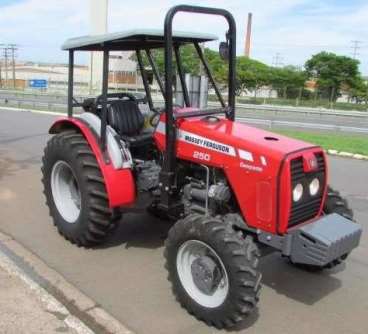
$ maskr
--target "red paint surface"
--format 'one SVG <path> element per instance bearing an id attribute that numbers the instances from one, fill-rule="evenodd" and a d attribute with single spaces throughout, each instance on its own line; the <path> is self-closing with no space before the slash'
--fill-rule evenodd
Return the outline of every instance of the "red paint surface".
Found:
<path id="1" fill-rule="evenodd" d="M 109 200 L 109 205 L 111 208 L 125 206 L 132 204 L 135 200 L 136 194 L 135 189 L 135 185 L 132 174 L 130 169 L 125 169 L 115 170 L 111 163 L 105 163 L 101 150 L 95 135 L 92 132 L 86 124 L 75 118 L 69 118 L 65 117 L 57 120 L 51 127 L 49 131 L 51 133 L 60 133 L 63 129 L 74 128 L 79 129 L 86 139 L 95 155 L 104 179 Z"/>
<path id="2" fill-rule="evenodd" d="M 309 159 L 314 152 L 321 152 L 321 148 L 312 148 L 311 144 L 276 134 L 222 118 L 216 123 L 210 123 L 198 118 L 188 118 L 178 120 L 176 125 L 179 131 L 183 130 L 235 148 L 236 156 L 231 156 L 189 143 L 182 140 L 177 140 L 177 154 L 178 158 L 219 168 L 223 170 L 237 199 L 242 215 L 249 226 L 273 233 L 286 233 L 291 201 L 290 160 L 296 157 L 305 155 Z M 165 135 L 156 131 L 154 135 L 155 142 L 161 150 L 165 150 Z M 238 148 L 252 153 L 253 161 L 244 160 L 239 157 Z M 210 156 L 209 162 L 194 158 L 194 152 L 200 151 Z M 268 211 L 260 215 L 260 206 L 256 205 L 260 200 L 265 202 L 264 209 Z M 280 192 L 278 188 L 278 177 L 281 177 Z M 268 192 L 258 190 L 263 188 L 266 183 Z M 263 166 L 261 156 L 267 161 L 267 165 Z M 165 123 L 165 116 L 161 115 L 161 122 Z"/>

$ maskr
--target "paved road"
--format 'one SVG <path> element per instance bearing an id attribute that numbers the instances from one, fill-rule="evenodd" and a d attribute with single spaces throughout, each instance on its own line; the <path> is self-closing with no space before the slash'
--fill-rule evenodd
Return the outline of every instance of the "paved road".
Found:
<path id="1" fill-rule="evenodd" d="M 306 114 L 294 112 L 280 112 L 268 111 L 253 110 L 243 109 L 239 106 L 237 109 L 237 116 L 245 117 L 255 119 L 275 121 L 297 122 L 306 124 L 310 123 L 312 124 L 311 129 L 315 125 L 321 124 L 322 125 L 331 125 L 347 127 L 351 127 L 368 129 L 368 117 L 360 117 L 362 118 L 347 116 L 324 115 L 314 114 Z"/>
<path id="2" fill-rule="evenodd" d="M 172 296 L 163 266 L 163 242 L 168 228 L 165 224 L 146 215 L 138 216 L 127 216 L 116 232 L 103 247 L 93 250 L 80 249 L 64 241 L 53 227 L 45 206 L 40 183 L 40 160 L 47 137 L 47 128 L 53 120 L 52 116 L 15 112 L 0 112 L 0 230 L 11 235 L 66 277 L 70 281 L 132 329 L 143 334 L 161 333 L 166 334 L 197 333 L 206 334 L 218 332 L 194 319 L 181 309 Z M 321 274 L 305 273 L 289 265 L 276 254 L 263 258 L 260 265 L 264 276 L 264 285 L 258 311 L 236 330 L 240 333 L 256 334 L 295 334 L 323 333 L 327 334 L 368 333 L 368 234 L 364 233 L 361 245 L 351 256 L 346 266 Z M 355 210 L 357 220 L 365 225 L 368 220 L 368 162 L 331 158 L 331 182 L 349 198 Z"/>

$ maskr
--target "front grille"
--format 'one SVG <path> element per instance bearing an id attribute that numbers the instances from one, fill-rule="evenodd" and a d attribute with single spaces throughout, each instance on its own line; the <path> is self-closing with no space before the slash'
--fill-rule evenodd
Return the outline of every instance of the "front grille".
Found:
<path id="1" fill-rule="evenodd" d="M 325 161 L 322 153 L 320 152 L 315 154 L 318 164 L 318 168 L 315 172 L 306 173 L 304 172 L 303 163 L 303 157 L 299 157 L 291 160 L 291 166 L 290 164 L 292 189 L 294 188 L 297 183 L 302 183 L 304 190 L 303 198 L 298 202 L 294 202 L 291 195 L 291 199 L 292 205 L 288 223 L 289 227 L 302 223 L 317 216 L 318 214 L 323 196 L 323 192 L 325 181 Z M 311 180 L 316 177 L 320 180 L 320 190 L 313 198 L 309 193 L 309 184 Z"/>

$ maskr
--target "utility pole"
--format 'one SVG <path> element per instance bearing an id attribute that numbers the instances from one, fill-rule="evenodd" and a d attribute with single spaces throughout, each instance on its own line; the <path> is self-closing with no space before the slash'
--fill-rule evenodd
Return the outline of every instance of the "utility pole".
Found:
<path id="1" fill-rule="evenodd" d="M 12 66 L 12 68 L 13 88 L 15 88 L 16 84 L 15 67 L 15 61 L 16 55 L 15 53 L 18 49 L 16 44 L 0 44 L 0 50 L 1 48 L 3 52 L 4 64 L 5 77 L 4 86 L 8 88 L 9 79 L 9 75 L 8 71 L 9 67 L 9 58 L 11 58 Z M 1 72 L 0 75 L 0 85 L 2 88 L 1 76 Z"/>
<path id="2" fill-rule="evenodd" d="M 3 61 L 0 57 L 0 88 L 4 87 L 3 86 L 2 77 L 2 69 Z M 4 45 L 5 44 L 0 44 L 0 52 L 3 49 Z M 1 53 L 0 56 L 1 58 Z"/>
<path id="3" fill-rule="evenodd" d="M 8 51 L 7 47 L 4 47 L 3 51 L 4 59 L 5 75 L 5 87 L 7 87 L 8 83 Z"/>
<path id="4" fill-rule="evenodd" d="M 9 44 L 8 46 L 8 50 L 10 51 L 12 62 L 12 69 L 13 85 L 14 90 L 16 87 L 16 82 L 15 65 L 15 59 L 16 55 L 15 53 L 18 49 L 16 44 Z"/>
<path id="5" fill-rule="evenodd" d="M 278 52 L 273 58 L 273 62 L 272 63 L 274 67 L 279 67 L 283 65 L 283 56 L 282 58 L 281 53 Z"/>
<path id="6" fill-rule="evenodd" d="M 353 58 L 354 59 L 356 59 L 359 55 L 358 50 L 362 47 L 360 46 L 362 42 L 362 41 L 357 40 L 353 40 L 352 42 L 351 40 L 352 45 L 351 47 L 353 50 L 353 54 L 352 52 Z"/>

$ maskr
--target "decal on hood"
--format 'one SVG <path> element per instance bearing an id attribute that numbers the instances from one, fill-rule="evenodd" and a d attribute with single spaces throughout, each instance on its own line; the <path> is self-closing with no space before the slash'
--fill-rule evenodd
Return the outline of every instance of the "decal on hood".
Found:
<path id="1" fill-rule="evenodd" d="M 236 153 L 234 147 L 227 145 L 223 143 L 212 140 L 205 137 L 200 136 L 196 134 L 179 129 L 177 132 L 177 136 L 178 140 L 211 150 L 235 157 Z M 165 135 L 165 123 L 161 122 L 160 121 L 156 129 L 156 132 Z"/>

